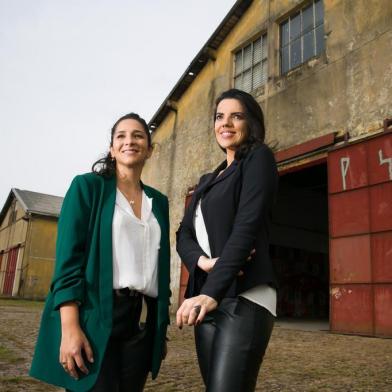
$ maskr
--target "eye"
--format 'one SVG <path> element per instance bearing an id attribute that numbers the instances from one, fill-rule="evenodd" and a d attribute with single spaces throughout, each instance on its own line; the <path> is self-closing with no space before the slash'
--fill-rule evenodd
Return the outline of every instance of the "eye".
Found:
<path id="1" fill-rule="evenodd" d="M 242 114 L 237 113 L 233 115 L 233 118 L 237 120 L 242 120 L 244 118 Z"/>
<path id="2" fill-rule="evenodd" d="M 223 117 L 224 116 L 220 113 L 219 113 L 217 114 L 216 114 L 215 118 L 216 122 L 217 120 L 221 120 Z"/>

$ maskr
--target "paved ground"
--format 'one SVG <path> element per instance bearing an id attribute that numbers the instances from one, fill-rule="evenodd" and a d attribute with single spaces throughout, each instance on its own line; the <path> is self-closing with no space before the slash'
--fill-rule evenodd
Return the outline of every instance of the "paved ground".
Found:
<path id="1" fill-rule="evenodd" d="M 258 381 L 257 391 L 343 391 L 386 391 L 392 391 L 392 339 L 381 339 L 331 334 L 325 331 L 326 324 L 300 324 L 296 326 L 286 321 L 277 322 Z M 27 376 L 28 369 L 37 332 L 42 304 L 38 303 L 7 300 L 0 300 L 0 391 L 9 392 L 26 392 L 60 391 L 59 389 L 37 382 Z M 169 354 L 163 365 L 159 378 L 146 386 L 147 392 L 194 392 L 203 391 L 196 360 L 191 329 L 186 328 L 181 331 L 171 326 L 169 333 L 170 339 Z M 308 332 L 294 328 L 309 328 Z"/>

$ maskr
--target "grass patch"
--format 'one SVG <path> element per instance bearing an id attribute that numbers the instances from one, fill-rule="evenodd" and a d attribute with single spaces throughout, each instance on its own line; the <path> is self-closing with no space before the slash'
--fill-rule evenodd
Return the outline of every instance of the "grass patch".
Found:
<path id="1" fill-rule="evenodd" d="M 13 352 L 7 348 L 1 345 L 0 346 L 0 361 L 9 363 L 13 364 L 23 362 L 24 360 L 24 358 L 19 357 Z"/>
<path id="2" fill-rule="evenodd" d="M 18 299 L 4 298 L 0 298 L 0 306 L 20 307 L 35 308 L 43 308 L 44 304 L 44 301 L 40 301 L 26 300 Z"/>

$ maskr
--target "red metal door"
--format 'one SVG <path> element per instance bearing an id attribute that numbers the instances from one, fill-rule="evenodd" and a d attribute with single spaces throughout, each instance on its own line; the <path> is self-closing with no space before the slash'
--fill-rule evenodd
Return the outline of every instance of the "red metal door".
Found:
<path id="1" fill-rule="evenodd" d="M 181 305 L 185 298 L 184 297 L 185 292 L 189 276 L 188 270 L 186 269 L 185 264 L 181 262 L 180 282 L 179 299 L 179 306 Z M 185 210 L 190 203 L 193 192 L 194 191 L 190 191 L 187 195 L 185 201 Z"/>
<path id="2" fill-rule="evenodd" d="M 12 291 L 13 289 L 16 270 L 16 266 L 18 257 L 19 245 L 18 247 L 12 248 L 8 253 L 7 264 L 5 272 L 5 276 L 3 290 L 3 295 L 12 295 Z"/>
<path id="3" fill-rule="evenodd" d="M 381 336 L 392 336 L 392 133 L 384 133 L 374 138 L 331 151 L 328 158 L 330 250 L 330 287 L 331 331 Z"/>

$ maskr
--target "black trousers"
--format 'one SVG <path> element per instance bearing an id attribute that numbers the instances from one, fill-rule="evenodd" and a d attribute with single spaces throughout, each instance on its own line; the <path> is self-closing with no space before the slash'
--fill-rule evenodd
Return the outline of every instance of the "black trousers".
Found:
<path id="1" fill-rule="evenodd" d="M 145 385 L 148 373 L 151 368 L 156 311 L 156 299 L 145 297 L 148 307 L 147 321 L 143 329 L 139 324 L 142 306 L 142 295 L 135 297 L 126 296 L 122 297 L 118 297 L 113 295 L 113 317 L 112 332 L 107 345 L 100 371 L 95 386 L 88 392 L 142 392 Z"/>
<path id="2" fill-rule="evenodd" d="M 209 313 L 201 324 L 195 327 L 195 337 L 197 354 L 201 373 L 207 392 L 250 392 L 255 390 L 259 370 L 272 332 L 274 321 L 274 316 L 264 308 L 242 297 L 223 299 L 217 309 Z"/>

